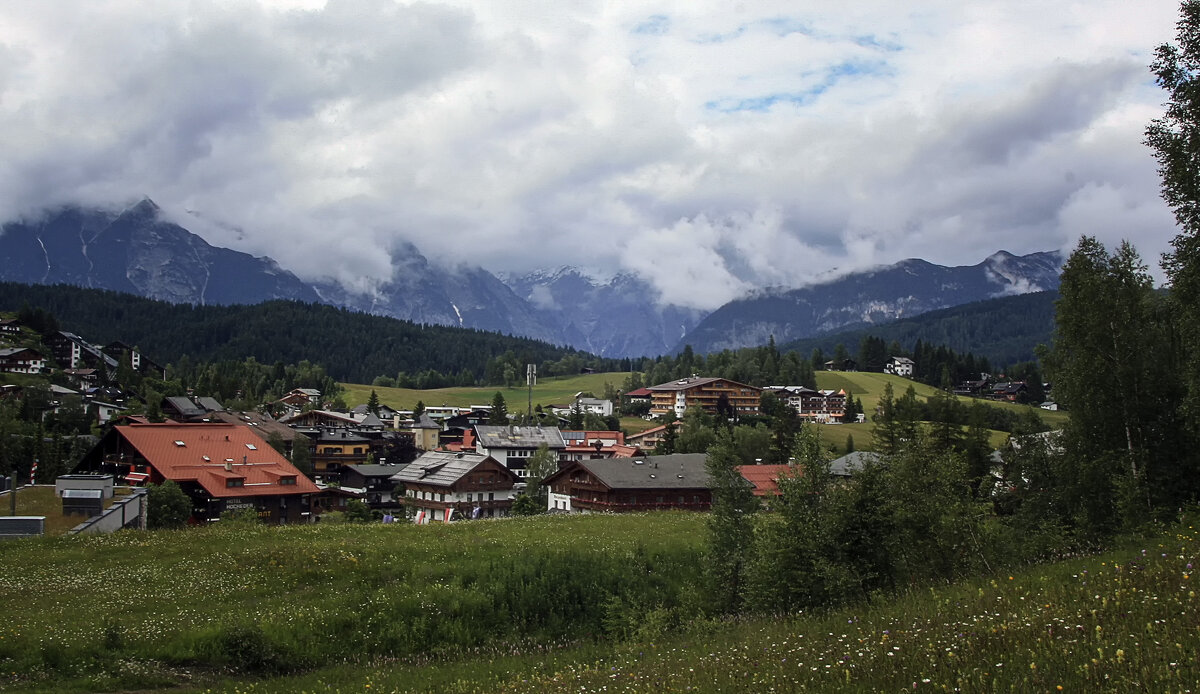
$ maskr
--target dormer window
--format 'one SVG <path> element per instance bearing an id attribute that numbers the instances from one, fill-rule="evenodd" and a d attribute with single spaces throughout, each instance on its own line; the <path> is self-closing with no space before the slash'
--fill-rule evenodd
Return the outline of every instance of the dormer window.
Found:
<path id="1" fill-rule="evenodd" d="M 236 488 L 243 487 L 245 482 L 244 478 L 228 478 L 226 481 L 226 488 Z"/>
<path id="2" fill-rule="evenodd" d="M 279 483 L 281 486 L 292 485 L 292 486 L 296 485 L 296 476 L 288 476 L 280 478 Z"/>

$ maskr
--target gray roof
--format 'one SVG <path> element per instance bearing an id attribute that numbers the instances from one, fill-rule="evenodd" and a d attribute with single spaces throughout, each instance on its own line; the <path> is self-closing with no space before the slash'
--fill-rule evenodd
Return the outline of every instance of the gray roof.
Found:
<path id="1" fill-rule="evenodd" d="M 862 470 L 865 465 L 869 463 L 874 463 L 882 460 L 882 456 L 878 453 L 867 451 L 855 451 L 834 460 L 830 464 L 830 473 L 833 475 L 847 477 L 853 473 Z"/>
<path id="2" fill-rule="evenodd" d="M 551 449 L 559 449 L 567 447 L 558 427 L 510 426 L 477 425 L 475 429 L 479 444 L 485 448 L 536 448 L 544 443 Z"/>
<path id="3" fill-rule="evenodd" d="M 728 380 L 715 377 L 690 377 L 666 383 L 647 387 L 649 391 L 673 391 L 682 390 L 706 384 L 720 380 Z"/>
<path id="4" fill-rule="evenodd" d="M 417 483 L 448 487 L 452 485 L 489 457 L 480 454 L 430 451 L 423 454 L 414 461 L 391 477 L 392 481 L 402 483 Z"/>
<path id="5" fill-rule="evenodd" d="M 576 461 L 610 489 L 706 489 L 710 487 L 710 479 L 705 467 L 706 453 L 676 454 L 635 458 L 616 458 Z"/>
<path id="6" fill-rule="evenodd" d="M 431 417 L 423 411 L 412 426 L 413 429 L 435 429 L 440 430 L 441 426 L 433 421 Z"/>
<path id="7" fill-rule="evenodd" d="M 222 411 L 225 409 L 223 405 L 213 398 L 205 396 L 197 397 L 197 404 L 209 412 L 217 412 Z"/>
<path id="8" fill-rule="evenodd" d="M 183 416 L 201 416 L 207 412 L 198 406 L 185 396 L 171 396 L 164 398 L 176 412 Z"/>
<path id="9" fill-rule="evenodd" d="M 346 465 L 343 469 L 352 470 L 365 477 L 372 477 L 393 476 L 402 470 L 407 466 L 397 465 L 363 464 L 357 465 Z"/>

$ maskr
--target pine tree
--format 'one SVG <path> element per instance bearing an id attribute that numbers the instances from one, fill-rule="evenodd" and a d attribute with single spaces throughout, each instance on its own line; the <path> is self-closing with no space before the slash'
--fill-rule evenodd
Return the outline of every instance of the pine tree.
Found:
<path id="1" fill-rule="evenodd" d="M 716 444 L 708 450 L 706 465 L 712 497 L 711 509 L 706 519 L 709 541 L 708 556 L 705 565 L 712 602 L 720 613 L 733 613 L 739 611 L 743 595 L 746 565 L 753 535 L 753 517 L 758 505 L 751 487 L 736 469 L 741 462 L 734 447 L 731 435 L 723 430 Z"/>
<path id="2" fill-rule="evenodd" d="M 497 390 L 492 400 L 491 408 L 488 419 L 488 424 L 495 426 L 507 426 L 509 422 L 506 403 L 503 394 Z"/>
<path id="3" fill-rule="evenodd" d="M 366 404 L 368 412 L 374 415 L 378 416 L 380 407 L 380 402 L 376 391 L 372 389 Z"/>

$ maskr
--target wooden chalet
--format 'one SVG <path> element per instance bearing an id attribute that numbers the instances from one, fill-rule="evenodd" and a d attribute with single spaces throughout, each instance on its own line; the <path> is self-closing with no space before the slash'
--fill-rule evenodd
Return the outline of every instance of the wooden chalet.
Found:
<path id="1" fill-rule="evenodd" d="M 604 512 L 630 512 L 675 509 L 705 511 L 710 508 L 712 499 L 708 474 L 705 468 L 706 454 L 675 454 L 659 456 L 630 458 L 591 459 L 570 462 L 542 482 L 549 488 L 548 509 L 552 511 L 581 513 Z"/>
<path id="2" fill-rule="evenodd" d="M 688 408 L 697 407 L 711 414 L 717 414 L 719 404 L 723 398 L 737 414 L 758 414 L 761 394 L 760 388 L 721 378 L 707 378 L 694 376 L 654 386 L 648 388 L 651 394 L 651 405 L 650 414 L 658 416 L 673 413 L 681 419 Z"/>
<path id="3" fill-rule="evenodd" d="M 423 524 L 433 521 L 446 522 L 463 519 L 507 516 L 516 493 L 517 475 L 495 459 L 486 455 L 464 452 L 428 451 L 391 477 L 391 481 L 405 487 L 404 502 L 407 513 L 416 523 Z"/>

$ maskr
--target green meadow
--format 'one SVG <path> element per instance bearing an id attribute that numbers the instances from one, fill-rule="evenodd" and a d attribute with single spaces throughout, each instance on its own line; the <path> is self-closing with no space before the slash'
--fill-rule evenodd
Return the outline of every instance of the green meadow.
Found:
<path id="1" fill-rule="evenodd" d="M 1194 515 L 1145 539 L 1125 539 L 1106 552 L 947 584 L 909 587 L 853 606 L 811 613 L 724 620 L 704 616 L 701 582 L 703 515 L 666 513 L 645 515 L 535 518 L 426 526 L 225 527 L 8 542 L 0 546 L 0 594 L 6 617 L 0 627 L 0 688 L 17 691 L 358 692 L 469 692 L 1060 691 L 1187 691 L 1200 682 L 1200 620 L 1193 569 L 1199 561 Z"/>

